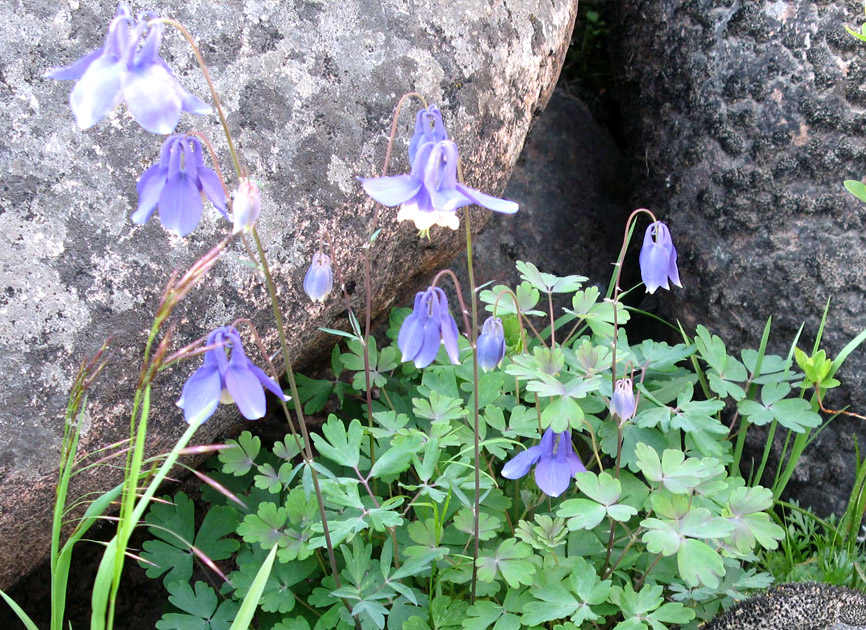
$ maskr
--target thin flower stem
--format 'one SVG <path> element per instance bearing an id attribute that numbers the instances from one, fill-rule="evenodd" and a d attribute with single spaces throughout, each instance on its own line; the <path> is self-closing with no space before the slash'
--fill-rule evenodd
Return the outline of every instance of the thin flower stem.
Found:
<path id="1" fill-rule="evenodd" d="M 411 92 L 403 95 L 398 102 L 395 108 L 395 112 L 392 119 L 392 126 L 382 172 L 383 177 L 387 175 L 391 155 L 400 113 L 403 105 L 406 100 L 413 97 L 420 100 L 425 110 L 428 109 L 428 105 L 423 96 L 416 92 Z"/>
<path id="2" fill-rule="evenodd" d="M 612 292 L 613 324 L 611 378 L 612 393 L 615 389 L 617 377 L 617 351 L 618 329 L 617 308 L 621 290 L 620 285 L 621 274 L 625 257 L 631 237 L 633 228 L 632 224 L 639 214 L 646 213 L 652 218 L 653 223 L 657 222 L 655 215 L 649 210 L 642 208 L 638 208 L 629 215 L 625 227 L 622 245 L 619 255 L 615 264 L 615 271 L 612 284 L 608 291 L 608 299 Z M 622 423 L 617 421 L 617 452 L 615 466 L 616 479 L 619 479 L 623 438 Z"/>
<path id="3" fill-rule="evenodd" d="M 619 299 L 621 274 L 624 261 L 631 235 L 632 223 L 639 213 L 647 213 L 652 219 L 653 223 L 657 222 L 655 215 L 649 210 L 642 208 L 638 208 L 631 213 L 627 220 L 624 232 L 623 242 L 619 255 L 615 264 L 615 274 L 612 286 L 608 291 L 608 297 L 613 297 L 613 320 L 614 332 L 612 342 L 612 387 L 614 387 L 616 382 L 616 355 L 618 331 L 617 310 L 617 304 Z"/>
<path id="4" fill-rule="evenodd" d="M 469 340 L 472 348 L 473 368 L 473 418 L 474 440 L 474 476 L 475 490 L 473 516 L 474 534 L 471 597 L 471 603 L 474 604 L 476 597 L 477 573 L 477 561 L 479 554 L 480 488 L 480 470 L 479 463 L 480 457 L 479 434 L 479 372 L 477 348 L 477 327 L 478 323 L 477 302 L 473 266 L 472 243 L 472 235 L 469 206 L 466 206 L 464 217 L 465 225 L 467 257 L 467 270 L 468 274 L 472 313 L 472 323 Z"/>
<path id="5" fill-rule="evenodd" d="M 454 283 L 457 297 L 464 323 L 464 328 L 468 338 L 473 344 L 474 349 L 473 332 L 477 324 L 477 317 L 472 319 L 474 324 L 470 325 L 469 316 L 463 297 L 460 283 L 455 274 L 450 269 L 445 269 L 438 272 L 431 283 L 431 287 L 436 287 L 441 277 L 448 275 Z M 470 290 L 473 291 L 474 281 L 470 275 Z M 475 310 L 474 291 L 472 295 L 473 307 L 473 313 Z"/>
<path id="6" fill-rule="evenodd" d="M 252 322 L 249 319 L 241 318 L 231 323 L 234 328 L 241 323 L 245 324 L 250 330 L 260 355 L 268 366 L 272 378 L 279 384 L 279 374 L 264 345 L 257 330 Z M 296 428 L 291 414 L 285 401 L 281 401 L 286 420 L 299 452 L 306 462 L 306 451 Z M 296 404 L 300 403 L 299 399 L 295 398 Z"/>
<path id="7" fill-rule="evenodd" d="M 314 467 L 311 446 L 294 373 L 292 367 L 282 316 L 273 281 L 266 258 L 265 252 L 255 226 L 251 231 L 257 250 L 261 267 L 265 276 L 267 290 L 271 300 L 272 308 L 281 348 L 282 355 L 294 402 L 294 406 L 303 437 L 305 459 L 310 470 L 323 528 L 323 536 L 325 540 L 331 569 L 337 588 L 341 588 L 341 582 L 331 539 L 317 472 Z M 346 600 L 342 599 L 345 606 L 351 613 L 352 607 Z M 360 628 L 359 620 L 353 616 L 356 628 Z M 283 401 L 286 414 L 288 410 Z"/>
<path id="8" fill-rule="evenodd" d="M 551 342 L 551 348 L 554 348 L 556 344 L 555 339 L 555 317 L 554 313 L 553 304 L 552 293 L 548 291 L 548 303 L 550 320 Z"/>
<path id="9" fill-rule="evenodd" d="M 369 483 L 369 478 L 365 478 L 361 473 L 357 466 L 354 466 L 354 470 L 358 478 L 370 497 L 376 509 L 380 509 L 380 505 L 376 497 L 374 492 Z M 399 549 L 394 526 L 386 526 L 393 544 L 395 568 L 399 569 L 401 564 L 399 558 Z"/>
<path id="10" fill-rule="evenodd" d="M 222 125 L 227 141 L 236 172 L 238 178 L 242 177 L 243 170 L 240 163 L 222 106 L 206 65 L 198 47 L 189 31 L 179 22 L 175 20 L 167 18 L 158 18 L 155 20 L 174 27 L 180 31 L 191 47 L 208 86 Z"/>
<path id="11" fill-rule="evenodd" d="M 635 591 L 641 587 L 652 570 L 661 559 L 663 554 L 659 553 L 648 567 L 645 573 L 641 576 L 638 579 L 635 583 L 634 588 Z"/>

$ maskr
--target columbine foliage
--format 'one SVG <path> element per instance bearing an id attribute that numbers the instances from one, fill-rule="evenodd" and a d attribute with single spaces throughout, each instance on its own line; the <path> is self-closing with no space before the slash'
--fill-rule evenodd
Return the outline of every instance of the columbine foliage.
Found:
<path id="1" fill-rule="evenodd" d="M 549 340 L 511 334 L 502 368 L 482 375 L 479 386 L 482 468 L 476 603 L 468 606 L 473 567 L 467 548 L 473 535 L 472 431 L 468 424 L 473 396 L 471 363 L 454 364 L 441 344 L 436 361 L 422 370 L 400 360 L 396 340 L 407 309 L 392 315 L 386 347 L 370 349 L 377 396 L 372 422 L 362 421 L 363 407 L 349 397 L 312 437 L 332 541 L 339 551 L 342 589 L 312 559 L 323 551 L 324 541 L 307 464 L 287 455 L 288 440 L 267 451 L 249 434 L 242 435 L 235 450 L 222 451 L 211 475 L 248 505 L 246 511 L 212 490 L 205 497 L 236 515 L 242 548 L 223 594 L 238 600 L 253 563 L 275 545 L 280 551 L 269 589 L 282 589 L 284 600 L 263 598 L 260 628 L 352 628 L 346 607 L 331 594 L 345 598 L 364 629 L 537 628 L 549 623 L 577 629 L 590 622 L 609 627 L 662 630 L 710 618 L 735 594 L 766 586 L 773 578 L 750 567 L 756 554 L 775 549 L 785 534 L 768 513 L 774 502 L 772 490 L 748 484 L 732 466 L 735 445 L 727 438 L 726 405 L 753 421 L 774 421 L 796 432 L 814 427 L 820 416 L 798 395 L 803 377 L 792 360 L 747 350 L 732 356 L 721 339 L 704 330 L 674 346 L 649 340 L 632 345 L 624 329 L 618 329 L 616 353 L 619 376 L 630 365 L 633 382 L 617 385 L 622 396 L 633 386 L 637 404 L 614 416 L 610 413 L 613 344 L 612 305 L 593 296 L 593 303 L 611 307 L 593 326 L 589 308 L 567 310 L 558 324 L 578 322 L 577 332 L 551 349 Z M 589 470 L 566 474 L 567 490 L 549 501 L 531 474 L 514 483 L 500 474 L 506 461 L 532 453 L 555 460 L 554 441 L 541 438 L 556 431 L 576 449 Z M 303 379 L 298 395 L 319 410 L 343 387 L 364 391 L 364 368 L 359 341 L 350 341 L 331 358 L 338 381 Z M 589 292 L 579 275 L 561 279 L 520 263 L 526 279 L 517 300 L 554 291 L 569 294 L 584 304 Z M 500 298 L 496 307 L 505 329 L 520 330 L 513 298 Z M 493 306 L 498 292 L 482 292 L 482 300 Z M 538 330 L 550 318 L 542 313 L 535 318 Z"/>

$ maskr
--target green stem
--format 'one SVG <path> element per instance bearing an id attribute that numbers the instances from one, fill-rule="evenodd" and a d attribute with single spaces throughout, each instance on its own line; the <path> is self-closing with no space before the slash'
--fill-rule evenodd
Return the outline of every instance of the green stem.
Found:
<path id="1" fill-rule="evenodd" d="M 472 236 L 469 207 L 467 205 L 465 215 L 466 246 L 467 252 L 467 267 L 469 283 L 471 305 L 472 323 L 470 330 L 470 344 L 472 348 L 473 366 L 473 419 L 474 441 L 474 475 L 475 491 L 473 517 L 474 533 L 472 580 L 471 591 L 471 603 L 475 603 L 477 576 L 477 561 L 479 554 L 480 487 L 480 469 L 479 465 L 480 457 L 479 434 L 479 381 L 477 347 L 477 336 L 478 316 L 472 252 Z"/>
<path id="2" fill-rule="evenodd" d="M 317 472 L 312 464 L 313 459 L 309 436 L 289 352 L 282 315 L 276 293 L 275 285 L 268 265 L 265 252 L 255 226 L 251 231 L 256 246 L 260 264 L 263 271 L 281 346 L 281 351 L 294 403 L 294 407 L 302 433 L 304 446 L 304 456 L 310 471 L 317 500 L 331 569 L 337 588 L 341 588 L 341 582 L 331 539 Z M 343 598 L 344 604 L 350 612 L 352 606 Z M 356 627 L 360 627 L 358 619 L 354 617 Z"/>
<path id="3" fill-rule="evenodd" d="M 238 178 L 242 177 L 242 169 L 221 103 L 201 53 L 189 31 L 180 23 L 172 19 L 164 18 L 159 18 L 158 21 L 172 26 L 180 31 L 191 47 L 201 70 L 207 83 L 223 129 Z"/>
<path id="4" fill-rule="evenodd" d="M 750 423 L 744 415 L 741 419 L 733 456 L 733 460 L 730 469 L 730 476 L 742 476 L 740 472 L 740 464 L 742 455 L 744 448 L 745 441 Z M 775 419 L 773 423 L 773 428 L 775 428 Z M 770 445 L 769 441 L 767 443 L 767 449 Z"/>

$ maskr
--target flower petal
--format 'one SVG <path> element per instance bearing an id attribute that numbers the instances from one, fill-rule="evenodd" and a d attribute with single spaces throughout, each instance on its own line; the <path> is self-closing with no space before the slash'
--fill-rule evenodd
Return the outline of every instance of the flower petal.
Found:
<path id="1" fill-rule="evenodd" d="M 572 477 L 568 464 L 564 465 L 558 461 L 556 457 L 542 457 L 536 466 L 535 471 L 535 478 L 537 486 L 547 495 L 553 497 L 557 497 L 567 490 Z"/>
<path id="2" fill-rule="evenodd" d="M 413 198 L 418 192 L 422 185 L 421 181 L 413 176 L 404 174 L 395 176 L 371 178 L 358 178 L 368 195 L 381 204 L 391 207 L 401 204 Z"/>
<path id="3" fill-rule="evenodd" d="M 175 177 L 168 180 L 160 196 L 159 205 L 159 212 L 161 220 L 165 228 L 181 236 L 187 236 L 197 225 L 202 215 L 202 199 L 196 184 L 188 177 L 180 171 Z"/>
<path id="4" fill-rule="evenodd" d="M 132 217 L 133 222 L 139 224 L 143 224 L 149 219 L 157 205 L 163 188 L 165 185 L 167 172 L 157 164 L 149 168 L 142 174 L 137 185 L 138 198 L 138 206 Z"/>
<path id="5" fill-rule="evenodd" d="M 455 189 L 448 189 L 432 190 L 428 189 L 433 207 L 441 213 L 449 212 L 453 213 L 460 208 L 472 204 L 473 201 L 459 192 Z"/>
<path id="6" fill-rule="evenodd" d="M 540 446 L 536 445 L 518 454 L 507 462 L 502 469 L 501 474 L 504 478 L 511 479 L 516 479 L 521 478 L 527 474 L 531 468 L 540 458 L 542 454 L 542 450 Z"/>
<path id="7" fill-rule="evenodd" d="M 102 56 L 92 62 L 83 75 L 75 85 L 70 95 L 70 106 L 79 128 L 86 129 L 94 125 L 117 106 L 121 101 L 124 77 L 127 73 L 126 62 Z"/>
<path id="8" fill-rule="evenodd" d="M 434 290 L 439 302 L 439 324 L 441 339 L 447 353 L 452 363 L 456 365 L 460 364 L 458 341 L 459 334 L 456 323 L 449 309 L 446 295 L 441 288 L 435 286 Z"/>
<path id="9" fill-rule="evenodd" d="M 138 65 L 129 75 L 122 91 L 127 107 L 137 122 L 147 131 L 157 134 L 169 134 L 173 132 L 179 120 L 182 107 L 182 90 L 172 74 L 159 64 Z"/>
<path id="10" fill-rule="evenodd" d="M 247 366 L 231 360 L 226 376 L 226 386 L 233 399 L 242 415 L 250 421 L 264 416 L 266 409 L 266 400 L 262 384 L 253 372 L 249 370 Z M 236 348 L 233 352 L 233 358 Z"/>
<path id="11" fill-rule="evenodd" d="M 458 183 L 456 187 L 458 191 L 470 199 L 474 203 L 496 212 L 507 214 L 512 214 L 517 212 L 519 208 L 518 204 L 515 202 L 491 196 L 471 188 L 462 184 Z"/>
<path id="12" fill-rule="evenodd" d="M 290 398 L 280 387 L 278 383 L 257 366 L 248 360 L 247 369 L 254 374 L 261 384 L 279 398 L 287 402 Z"/>
<path id="13" fill-rule="evenodd" d="M 199 115 L 207 115 L 213 112 L 212 107 L 193 94 L 190 93 L 181 87 L 182 95 L 182 109 L 192 114 Z"/>
<path id="14" fill-rule="evenodd" d="M 455 212 L 451 211 L 446 211 L 440 212 L 432 209 L 426 210 L 420 201 L 429 199 L 425 189 L 422 189 L 414 199 L 402 205 L 397 215 L 397 222 L 409 220 L 413 221 L 417 229 L 422 231 L 430 229 L 434 225 L 439 225 L 456 231 L 459 227 L 459 218 Z M 428 201 L 427 206 L 431 207 Z"/>
<path id="15" fill-rule="evenodd" d="M 82 57 L 68 66 L 55 68 L 50 70 L 45 74 L 46 78 L 58 80 L 71 80 L 80 78 L 92 63 L 104 53 L 101 47 Z"/>
<path id="16" fill-rule="evenodd" d="M 667 273 L 672 283 L 677 286 L 682 288 L 682 285 L 679 276 L 677 264 L 677 252 L 675 247 L 671 243 L 670 249 L 668 270 Z"/>
<path id="17" fill-rule="evenodd" d="M 402 354 L 401 362 L 412 361 L 420 349 L 423 342 L 424 334 L 423 336 L 424 329 L 422 317 L 427 317 L 424 305 L 424 299 L 427 293 L 423 291 L 417 293 L 414 301 L 413 312 L 405 318 L 401 325 L 397 340 L 398 346 Z"/>
<path id="18" fill-rule="evenodd" d="M 183 387 L 180 399 L 177 401 L 177 405 L 183 409 L 185 420 L 191 424 L 195 422 L 202 423 L 213 415 L 220 401 L 222 386 L 219 372 L 214 365 L 208 365 L 206 360 L 205 365 L 198 369 L 186 382 Z"/>
<path id="19" fill-rule="evenodd" d="M 227 212 L 225 196 L 221 181 L 214 171 L 203 166 L 196 171 L 204 193 L 218 211 L 227 219 L 229 218 Z"/>
<path id="20" fill-rule="evenodd" d="M 424 322 L 423 339 L 421 347 L 414 359 L 415 366 L 420 369 L 428 366 L 434 361 L 441 345 L 441 335 L 438 322 L 433 318 L 429 318 Z"/>
<path id="21" fill-rule="evenodd" d="M 647 264 L 641 267 L 641 275 L 648 293 L 652 294 L 660 287 L 669 290 L 668 273 L 668 269 L 670 256 L 663 246 L 656 244 L 652 244 L 645 258 Z"/>

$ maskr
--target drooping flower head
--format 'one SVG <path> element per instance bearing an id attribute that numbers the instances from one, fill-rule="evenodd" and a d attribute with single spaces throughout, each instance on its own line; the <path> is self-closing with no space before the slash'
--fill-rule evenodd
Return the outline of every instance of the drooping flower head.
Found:
<path id="1" fill-rule="evenodd" d="M 633 388 L 633 383 L 631 378 L 624 378 L 616 381 L 610 404 L 610 409 L 611 415 L 617 417 L 622 421 L 627 420 L 634 415 L 636 403 Z"/>
<path id="2" fill-rule="evenodd" d="M 196 421 L 201 423 L 211 417 L 220 403 L 235 403 L 243 416 L 250 421 L 263 417 L 266 410 L 265 388 L 284 400 L 288 400 L 277 383 L 249 360 L 244 352 L 239 332 L 233 327 L 226 326 L 215 330 L 207 337 L 207 346 L 215 346 L 204 353 L 204 364 L 186 381 L 177 405 L 183 409 L 185 420 L 189 423 Z"/>
<path id="3" fill-rule="evenodd" d="M 430 365 L 437 355 L 440 345 L 444 345 L 446 352 L 453 364 L 459 364 L 458 332 L 456 323 L 450 313 L 446 295 L 440 287 L 432 287 L 416 294 L 413 311 L 403 322 L 400 329 L 397 342 L 402 354 L 402 361 L 413 361 L 418 369 Z"/>
<path id="4" fill-rule="evenodd" d="M 163 23 L 151 21 L 155 16 L 149 12 L 142 13 L 135 22 L 127 6 L 120 5 L 110 25 L 104 46 L 86 55 L 70 65 L 48 71 L 47 77 L 60 80 L 77 80 L 70 96 L 70 105 L 78 125 L 83 130 L 94 125 L 123 101 L 136 121 L 150 133 L 169 134 L 176 128 L 182 110 L 197 114 L 209 114 L 212 110 L 206 103 L 184 90 L 158 53 L 164 28 Z M 146 33 L 147 34 L 139 50 L 139 44 Z"/>
<path id="5" fill-rule="evenodd" d="M 573 449 L 570 429 L 556 434 L 549 426 L 545 431 L 539 444 L 520 453 L 504 464 L 501 475 L 509 479 L 523 478 L 535 464 L 535 480 L 538 487 L 548 496 L 557 497 L 566 491 L 574 475 L 587 470 Z"/>
<path id="6" fill-rule="evenodd" d="M 502 321 L 499 317 L 488 317 L 485 321 L 482 327 L 482 331 L 478 338 L 477 345 L 478 365 L 486 372 L 495 368 L 501 363 L 505 355 L 506 346 Z"/>
<path id="7" fill-rule="evenodd" d="M 214 171 L 204 166 L 202 146 L 198 139 L 181 135 L 172 135 L 164 142 L 159 163 L 146 170 L 139 180 L 137 187 L 139 198 L 138 207 L 131 217 L 136 224 L 144 224 L 158 207 L 163 227 L 181 236 L 185 236 L 196 227 L 202 215 L 203 197 L 207 197 L 223 216 L 228 219 L 223 188 L 219 178 Z"/>
<path id="8" fill-rule="evenodd" d="M 669 229 L 664 223 L 658 221 L 648 226 L 639 258 L 642 279 L 646 287 L 646 291 L 652 295 L 659 287 L 670 290 L 669 280 L 676 286 L 682 287 L 679 277 L 677 265 L 677 253 L 672 241 Z"/>
<path id="9" fill-rule="evenodd" d="M 261 203 L 260 190 L 256 183 L 248 178 L 242 178 L 234 195 L 232 207 L 234 221 L 233 226 L 233 234 L 243 231 L 249 231 L 254 225 L 260 213 L 261 207 Z"/>
<path id="10" fill-rule="evenodd" d="M 390 207 L 400 205 L 397 221 L 412 220 L 420 231 L 427 231 L 435 224 L 455 229 L 459 228 L 459 219 L 456 214 L 457 209 L 474 203 L 495 211 L 508 214 L 517 213 L 518 203 L 487 195 L 458 182 L 457 175 L 459 156 L 457 145 L 446 138 L 439 111 L 432 106 L 427 110 L 423 110 L 416 120 L 416 129 L 410 144 L 410 155 L 412 166 L 410 174 L 373 178 L 359 178 L 366 192 L 376 201 Z"/>
<path id="11" fill-rule="evenodd" d="M 325 254 L 321 252 L 314 253 L 311 265 L 305 275 L 303 286 L 305 292 L 313 302 L 322 302 L 332 289 L 333 283 L 333 277 L 330 258 Z"/>

